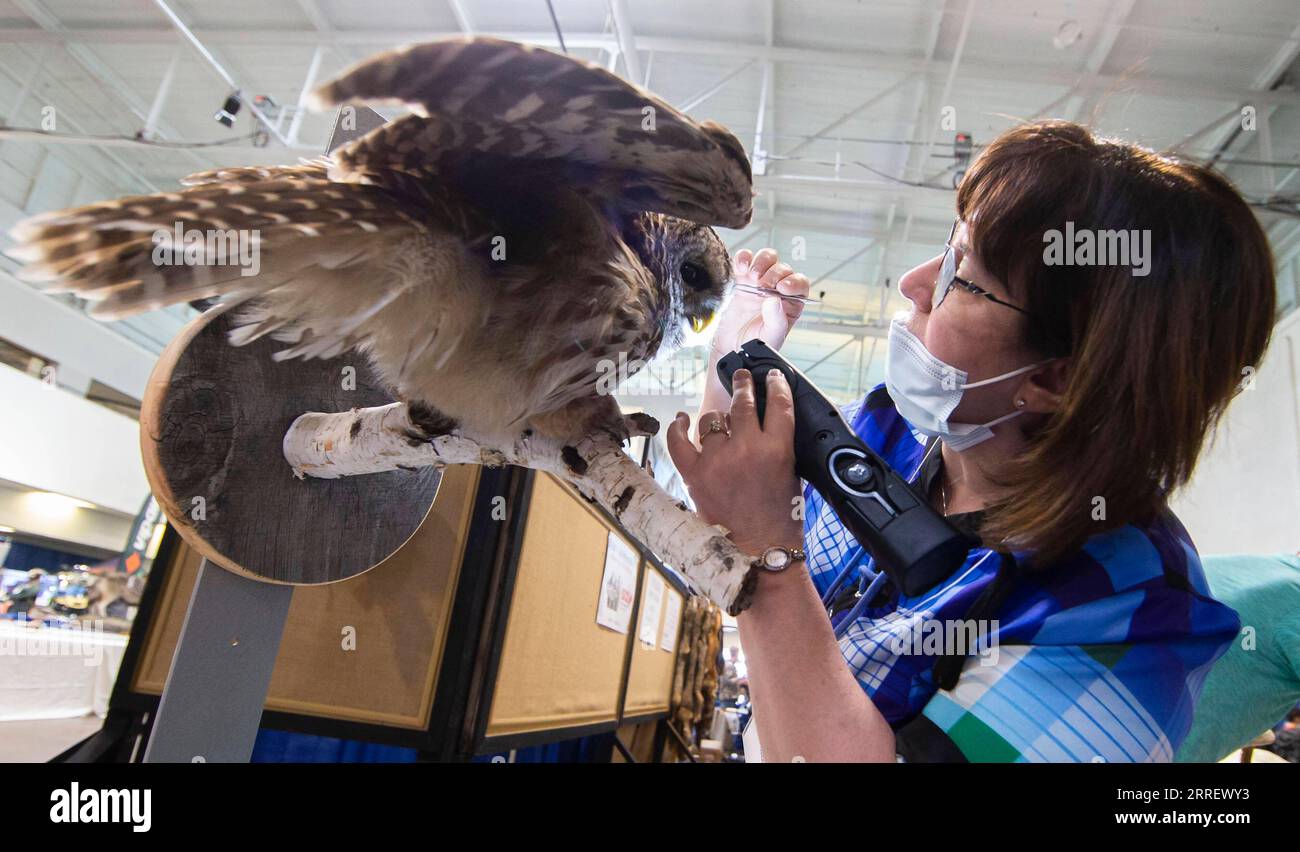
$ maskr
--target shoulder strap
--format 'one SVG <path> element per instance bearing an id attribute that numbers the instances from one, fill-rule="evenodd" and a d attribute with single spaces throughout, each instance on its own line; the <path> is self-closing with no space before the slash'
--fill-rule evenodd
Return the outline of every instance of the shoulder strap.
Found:
<path id="1" fill-rule="evenodd" d="M 1008 552 L 999 551 L 1000 563 L 994 579 L 987 584 L 965 614 L 965 618 L 978 622 L 993 619 L 1020 578 L 1019 566 L 1014 556 Z M 968 655 L 950 648 L 948 653 L 938 658 L 933 668 L 934 679 L 939 688 L 948 691 L 955 687 Z"/>

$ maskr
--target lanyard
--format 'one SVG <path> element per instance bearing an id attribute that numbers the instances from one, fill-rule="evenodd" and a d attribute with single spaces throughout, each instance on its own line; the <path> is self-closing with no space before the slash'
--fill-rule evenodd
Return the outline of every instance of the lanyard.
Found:
<path id="1" fill-rule="evenodd" d="M 886 579 L 884 572 L 877 572 L 870 576 L 870 582 L 865 572 L 870 568 L 866 568 L 859 588 L 854 605 L 834 629 L 834 635 L 837 640 L 843 637 L 852 625 L 861 615 L 863 611 L 874 598 Z"/>

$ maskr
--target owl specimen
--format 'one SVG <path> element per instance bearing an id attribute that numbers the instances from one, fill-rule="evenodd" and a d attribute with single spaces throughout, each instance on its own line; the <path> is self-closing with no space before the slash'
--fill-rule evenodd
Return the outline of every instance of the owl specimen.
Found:
<path id="1" fill-rule="evenodd" d="M 480 37 L 434 42 L 387 52 L 362 62 L 313 93 L 319 107 L 361 102 L 403 104 L 410 112 L 320 159 L 294 166 L 218 169 L 187 177 L 178 192 L 131 197 L 40 215 L 14 229 L 25 278 L 93 301 L 92 316 L 109 319 L 185 301 L 217 297 L 234 314 L 233 345 L 269 336 L 285 345 L 276 358 L 331 358 L 353 350 L 368 358 L 381 381 L 419 418 L 483 435 L 507 435 L 531 428 L 557 439 L 624 427 L 615 401 L 600 389 L 606 365 L 623 362 L 632 371 L 662 348 L 680 345 L 686 325 L 702 326 L 718 308 L 732 279 L 729 253 L 710 225 L 740 228 L 750 221 L 752 172 L 742 146 L 731 132 L 712 122 L 697 123 L 653 95 L 590 63 L 514 42 Z M 257 275 L 238 265 L 159 263 L 156 248 L 174 232 L 233 232 L 248 235 L 258 255 Z"/>

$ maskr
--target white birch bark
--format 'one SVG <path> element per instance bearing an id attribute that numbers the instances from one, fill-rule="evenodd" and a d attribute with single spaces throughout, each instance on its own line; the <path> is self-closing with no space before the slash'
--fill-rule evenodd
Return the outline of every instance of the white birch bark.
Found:
<path id="1" fill-rule="evenodd" d="M 617 518 L 627 531 L 667 564 L 689 577 L 696 587 L 732 615 L 747 608 L 758 569 L 756 558 L 739 552 L 720 526 L 707 524 L 683 504 L 673 499 L 609 437 L 603 434 L 590 436 L 570 447 L 542 435 L 518 436 L 508 447 L 455 431 L 430 436 L 412 421 L 404 403 L 334 413 L 307 413 L 294 420 L 283 441 L 284 455 L 298 477 L 332 478 L 388 471 L 403 467 L 457 464 L 516 465 L 549 472 L 573 484 L 585 496 L 596 501 Z"/>

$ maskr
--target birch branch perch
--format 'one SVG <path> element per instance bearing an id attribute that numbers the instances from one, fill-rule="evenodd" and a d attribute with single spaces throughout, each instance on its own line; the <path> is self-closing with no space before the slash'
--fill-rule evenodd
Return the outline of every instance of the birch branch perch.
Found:
<path id="1" fill-rule="evenodd" d="M 607 435 L 597 433 L 571 445 L 533 433 L 520 435 L 507 447 L 454 430 L 433 434 L 413 421 L 405 403 L 392 404 L 337 413 L 305 413 L 295 420 L 283 439 L 283 451 L 296 476 L 328 479 L 435 465 L 476 464 L 494 467 L 511 464 L 551 473 L 574 485 L 582 495 L 604 507 L 635 537 L 666 563 L 688 576 L 698 588 L 733 616 L 748 607 L 756 577 L 757 559 L 741 552 L 726 536 L 724 528 L 706 523 L 684 504 L 673 499 Z M 649 434 L 634 425 L 638 421 L 628 420 L 637 434 Z"/>

